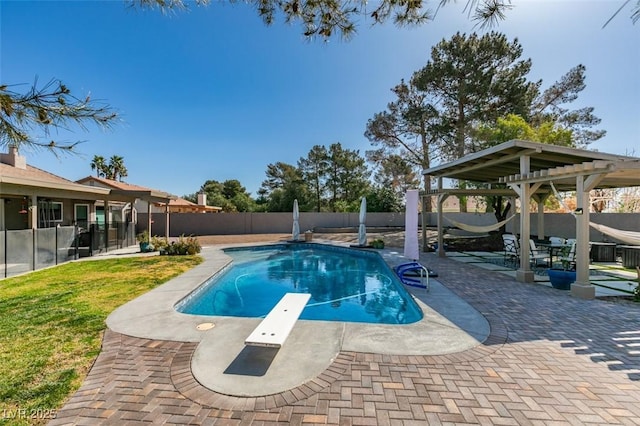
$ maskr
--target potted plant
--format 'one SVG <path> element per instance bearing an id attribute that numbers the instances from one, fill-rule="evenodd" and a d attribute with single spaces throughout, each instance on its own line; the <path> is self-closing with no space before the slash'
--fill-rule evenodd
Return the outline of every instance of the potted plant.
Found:
<path id="1" fill-rule="evenodd" d="M 571 261 L 565 256 L 563 256 L 561 262 L 561 267 L 551 267 L 548 271 L 549 279 L 553 288 L 564 290 L 569 290 L 572 284 L 576 279 L 575 263 Z"/>
<path id="2" fill-rule="evenodd" d="M 150 239 L 149 234 L 147 230 L 144 230 L 144 231 L 138 234 L 137 234 L 136 238 L 139 244 L 141 253 L 153 251 L 153 247 L 150 242 Z"/>
<path id="3" fill-rule="evenodd" d="M 384 249 L 385 245 L 384 241 L 381 239 L 375 239 L 371 242 L 371 246 L 375 249 Z"/>

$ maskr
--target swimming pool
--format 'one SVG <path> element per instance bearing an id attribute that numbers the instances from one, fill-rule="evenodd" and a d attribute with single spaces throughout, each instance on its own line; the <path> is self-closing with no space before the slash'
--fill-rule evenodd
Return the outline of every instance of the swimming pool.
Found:
<path id="1" fill-rule="evenodd" d="M 186 314 L 249 317 L 264 317 L 287 292 L 310 293 L 311 298 L 301 315 L 300 319 L 391 324 L 408 324 L 422 320 L 422 312 L 383 259 L 375 252 L 311 243 L 300 243 L 226 249 L 225 253 L 233 258 L 232 266 L 206 282 L 175 306 L 178 311 Z"/>

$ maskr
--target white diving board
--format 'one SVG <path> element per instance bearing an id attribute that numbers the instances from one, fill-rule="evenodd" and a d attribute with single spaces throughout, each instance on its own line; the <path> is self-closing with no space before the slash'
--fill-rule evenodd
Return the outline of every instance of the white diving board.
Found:
<path id="1" fill-rule="evenodd" d="M 283 345 L 311 296 L 311 294 L 303 293 L 286 293 L 261 322 L 245 340 L 245 345 L 254 346 L 272 347 L 279 348 Z"/>

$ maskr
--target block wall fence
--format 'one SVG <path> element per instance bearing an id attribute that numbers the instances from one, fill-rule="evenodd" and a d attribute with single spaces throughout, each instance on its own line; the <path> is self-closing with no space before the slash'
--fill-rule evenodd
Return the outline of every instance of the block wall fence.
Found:
<path id="1" fill-rule="evenodd" d="M 177 237 L 181 235 L 215 235 L 291 233 L 293 220 L 292 213 L 222 213 L 210 214 L 188 213 L 172 213 L 169 218 L 170 237 Z M 299 224 L 301 233 L 310 230 L 316 232 L 334 232 L 342 230 L 351 230 L 356 233 L 359 222 L 359 213 L 328 213 L 300 212 Z M 619 230 L 640 231 L 640 213 L 590 213 L 590 220 Z M 546 213 L 544 220 L 544 235 L 575 238 L 575 219 L 571 214 Z M 404 213 L 367 213 L 365 226 L 373 232 L 387 229 L 404 228 Z M 486 225 L 497 223 L 493 213 L 446 213 L 446 216 L 459 222 L 471 225 Z M 152 235 L 164 236 L 166 214 L 152 213 Z M 613 241 L 615 240 L 590 227 L 590 241 Z M 519 233 L 519 216 L 507 223 L 507 232 Z M 138 213 L 137 232 L 143 230 L 147 221 L 147 213 Z M 435 228 L 437 224 L 436 213 L 426 213 L 426 225 Z M 531 236 L 537 236 L 537 213 L 531 213 Z M 444 225 L 449 227 L 454 226 L 445 219 Z"/>

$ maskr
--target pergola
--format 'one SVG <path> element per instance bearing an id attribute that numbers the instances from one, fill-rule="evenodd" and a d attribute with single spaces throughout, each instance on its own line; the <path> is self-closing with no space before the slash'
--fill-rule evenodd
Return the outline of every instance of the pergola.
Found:
<path id="1" fill-rule="evenodd" d="M 529 263 L 530 214 L 524 214 L 531 198 L 538 203 L 538 237 L 543 238 L 544 221 L 543 206 L 545 200 L 552 191 L 552 185 L 559 191 L 576 191 L 576 281 L 571 288 L 572 295 L 584 298 L 595 298 L 595 287 L 589 282 L 589 192 L 594 189 L 640 186 L 640 158 L 517 140 L 513 140 L 491 148 L 471 154 L 454 161 L 424 170 L 422 174 L 438 178 L 437 189 L 425 192 L 424 197 L 437 196 L 438 238 L 438 256 L 445 256 L 443 245 L 443 219 L 442 204 L 449 195 L 498 195 L 520 198 L 523 211 L 520 216 L 520 264 L 515 278 L 522 282 L 531 282 L 535 279 Z M 443 189 L 443 178 L 455 179 L 488 184 L 488 189 Z"/>

